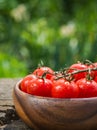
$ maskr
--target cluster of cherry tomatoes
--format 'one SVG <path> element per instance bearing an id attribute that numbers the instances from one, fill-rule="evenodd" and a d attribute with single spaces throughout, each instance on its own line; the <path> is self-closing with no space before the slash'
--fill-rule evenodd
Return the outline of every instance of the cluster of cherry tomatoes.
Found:
<path id="1" fill-rule="evenodd" d="M 44 66 L 37 68 L 32 73 L 28 75 L 23 78 L 20 84 L 20 89 L 23 91 L 32 95 L 42 96 L 45 97 L 62 98 L 84 98 L 93 97 L 97 97 L 97 62 L 95 63 L 90 64 L 86 64 L 79 62 L 71 65 L 70 67 L 66 68 L 65 68 L 61 71 L 55 71 L 50 68 L 51 67 Z"/>

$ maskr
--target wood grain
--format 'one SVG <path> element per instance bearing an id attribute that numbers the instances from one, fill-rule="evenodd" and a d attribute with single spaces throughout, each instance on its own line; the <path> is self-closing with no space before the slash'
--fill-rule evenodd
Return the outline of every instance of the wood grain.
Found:
<path id="1" fill-rule="evenodd" d="M 97 130 L 97 97 L 93 98 L 89 98 L 69 99 L 62 99 L 48 98 L 36 96 L 32 96 L 23 92 L 19 89 L 19 83 L 15 86 L 14 91 L 14 100 L 16 109 L 19 115 L 24 121 L 26 123 L 31 127 L 35 129 L 36 130 L 93 130 Z"/>
<path id="2" fill-rule="evenodd" d="M 5 118 L 5 115 L 6 111 L 11 110 L 13 110 L 14 109 L 14 105 L 12 96 L 13 88 L 15 85 L 21 78 L 0 78 L 0 118 Z M 18 120 L 14 120 L 12 123 L 8 124 L 7 124 L 0 126 L 0 130 L 32 130 L 19 118 Z"/>
<path id="3" fill-rule="evenodd" d="M 76 129 L 74 129 L 74 126 L 80 129 L 78 129 L 79 130 L 97 130 L 97 100 L 96 98 L 90 101 L 81 101 L 78 103 L 74 101 L 71 103 L 75 104 L 79 111 L 74 111 L 74 106 L 73 104 L 71 108 L 70 102 L 65 102 L 65 104 L 61 103 L 60 107 L 59 105 L 58 107 L 58 101 L 56 100 L 53 102 L 49 102 L 47 105 L 47 100 L 43 99 L 41 101 L 41 97 L 37 102 L 37 99 L 36 98 L 32 99 L 32 97 L 28 97 L 27 95 L 23 95 L 25 96 L 22 98 L 27 99 L 23 102 L 20 101 L 20 97 L 18 94 L 16 97 L 17 102 L 24 108 L 24 111 L 28 117 L 27 117 L 28 119 L 33 121 L 34 127 L 34 128 L 39 129 L 45 130 L 50 129 L 51 125 L 51 124 L 47 124 L 47 121 L 50 120 L 52 124 L 53 125 L 52 129 L 54 130 L 54 126 L 56 130 L 58 129 L 59 125 L 61 121 L 61 128 L 62 128 L 64 121 L 66 121 L 66 116 L 68 116 L 68 118 L 67 123 L 68 121 L 70 122 L 66 125 L 65 126 L 64 130 L 66 129 L 74 130 L 78 130 Z M 13 109 L 14 103 L 13 104 L 12 94 L 13 88 L 15 85 L 20 79 L 21 78 L 16 79 L 6 78 L 8 79 L 1 78 L 0 81 L 0 117 L 3 117 L 4 115 L 5 114 L 1 111 L 6 111 L 9 109 Z M 12 122 L 12 123 L 1 126 L 0 125 L 0 130 L 32 130 L 20 119 L 18 120 Z M 29 102 L 27 101 L 31 102 L 33 101 L 32 105 L 31 103 L 31 107 L 24 104 Z M 64 105 L 69 107 L 67 108 L 65 108 L 65 114 L 63 114 L 64 112 Z M 61 107 L 61 112 L 57 111 L 56 110 L 57 106 L 60 110 Z M 71 123 L 75 121 L 77 122 L 76 125 L 73 125 L 73 123 Z M 41 122 L 42 124 L 44 121 L 45 126 L 41 126 Z M 53 113 L 52 110 L 52 104 L 54 104 L 53 109 Z M 60 114 L 65 116 L 64 120 L 63 118 Z M 30 113 L 27 112 L 28 108 L 30 111 Z M 33 110 L 33 112 L 31 115 L 31 110 Z M 76 115 L 75 118 L 72 116 Z M 70 125 L 72 128 L 73 129 L 70 129 Z M 47 114 L 46 118 L 45 116 L 45 114 Z M 78 105 L 79 103 L 80 105 L 79 107 Z M 81 106 L 83 104 L 84 107 Z M 36 122 L 38 119 L 38 123 Z M 20 115 L 22 116 L 21 112 Z M 58 116 L 59 118 L 55 117 Z M 23 107 L 26 106 L 26 108 Z M 44 119 L 45 117 L 45 120 L 42 119 Z M 56 122 L 53 121 L 55 120 Z M 83 111 L 84 109 L 84 113 Z M 80 110 L 80 114 L 79 112 Z M 68 113 L 69 111 L 69 115 Z M 81 119 L 80 117 L 81 115 Z M 83 122 L 84 120 L 84 124 Z M 43 107 L 44 106 L 46 107 Z M 50 109 L 47 109 L 48 108 Z M 71 118 L 72 117 L 74 118 Z M 81 124 L 78 124 L 79 123 Z"/>

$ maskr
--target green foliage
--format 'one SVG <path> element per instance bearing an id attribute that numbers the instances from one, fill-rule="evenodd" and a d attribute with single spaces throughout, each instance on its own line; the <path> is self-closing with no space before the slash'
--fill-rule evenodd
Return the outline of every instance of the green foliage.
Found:
<path id="1" fill-rule="evenodd" d="M 21 76 L 25 75 L 26 72 L 27 74 L 26 68 L 25 70 L 26 66 L 27 65 L 23 64 L 24 63 L 18 60 L 13 56 L 7 54 L 1 53 L 0 54 L 0 63 L 1 61 L 0 68 L 1 68 L 0 71 L 0 77 L 16 77 L 14 76 L 19 77 L 23 77 Z"/>
<path id="2" fill-rule="evenodd" d="M 55 70 L 63 68 L 79 60 L 88 59 L 96 63 L 97 59 L 97 54 L 96 50 L 97 46 L 97 13 L 96 15 L 97 9 L 97 1 L 95 0 L 94 1 L 88 0 L 84 1 L 70 0 L 41 0 L 43 1 L 37 0 L 1 0 L 0 3 L 0 65 L 1 63 L 0 70 L 0 77 L 20 77 L 25 75 L 33 71 L 37 66 L 42 59 L 45 65 L 49 66 Z"/>

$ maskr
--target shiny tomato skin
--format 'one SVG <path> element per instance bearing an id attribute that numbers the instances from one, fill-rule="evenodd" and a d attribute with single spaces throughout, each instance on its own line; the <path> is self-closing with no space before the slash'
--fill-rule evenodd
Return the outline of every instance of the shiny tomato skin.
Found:
<path id="1" fill-rule="evenodd" d="M 42 66 L 44 67 L 40 67 L 34 70 L 33 74 L 38 75 L 36 76 L 41 76 L 45 73 L 47 72 L 46 76 L 44 76 L 48 79 L 51 79 L 52 75 L 53 77 L 54 72 L 50 67 Z"/>
<path id="2" fill-rule="evenodd" d="M 85 78 L 78 80 L 76 83 L 79 88 L 79 90 L 80 94 L 79 92 L 79 98 L 84 98 L 93 97 L 97 97 L 97 83 L 93 80 L 88 80 Z"/>
<path id="3" fill-rule="evenodd" d="M 76 63 L 74 65 L 73 63 L 70 67 L 69 72 L 70 73 L 78 71 L 87 69 L 87 66 L 81 63 Z M 86 77 L 87 72 L 79 72 L 81 73 L 74 74 L 73 77 L 75 81 L 76 81 L 82 78 Z"/>
<path id="4" fill-rule="evenodd" d="M 36 78 L 36 75 L 32 74 L 28 74 L 30 75 L 25 76 L 22 80 L 20 84 L 20 89 L 25 92 L 27 93 L 27 89 L 28 83 L 32 80 Z"/>
<path id="5" fill-rule="evenodd" d="M 32 95 L 40 96 L 47 97 L 51 97 L 51 96 L 52 82 L 48 79 L 44 79 L 39 78 L 35 79 L 29 82 L 27 89 L 27 93 L 31 94 Z"/>
<path id="6" fill-rule="evenodd" d="M 88 68 L 92 68 L 90 69 L 94 68 L 97 68 L 97 62 L 94 63 L 88 66 Z M 97 70 L 93 71 L 92 69 L 91 72 L 91 76 L 95 78 L 97 75 Z"/>
<path id="7" fill-rule="evenodd" d="M 97 68 L 97 62 L 94 63 L 95 68 Z M 97 70 L 95 71 L 93 72 L 95 72 L 95 76 L 97 76 Z"/>
<path id="8" fill-rule="evenodd" d="M 58 82 L 56 81 L 62 81 L 60 80 L 64 81 L 64 78 L 59 78 L 63 76 L 61 73 L 56 74 L 58 75 L 53 75 L 50 80 L 54 83 Z"/>
<path id="9" fill-rule="evenodd" d="M 97 84 L 97 76 L 96 77 L 95 75 L 94 80 Z"/>
<path id="10" fill-rule="evenodd" d="M 57 98 L 77 98 L 79 94 L 79 89 L 76 84 L 75 82 L 71 81 L 71 82 L 61 79 L 59 79 L 59 80 L 55 82 L 52 88 L 52 97 Z"/>

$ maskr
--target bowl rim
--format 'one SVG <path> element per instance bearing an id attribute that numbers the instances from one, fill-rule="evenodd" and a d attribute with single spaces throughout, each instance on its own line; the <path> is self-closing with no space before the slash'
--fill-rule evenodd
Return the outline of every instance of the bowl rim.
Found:
<path id="1" fill-rule="evenodd" d="M 24 94 L 33 98 L 44 99 L 50 100 L 54 100 L 55 102 L 55 100 L 64 101 L 62 100 L 67 101 L 82 101 L 89 100 L 87 101 L 92 100 L 97 100 L 97 97 L 93 97 L 83 98 L 58 98 L 50 97 L 46 97 L 34 95 L 28 94 L 30 93 L 23 92 L 20 88 L 20 84 L 23 79 L 21 79 L 15 84 L 14 89 L 14 91 L 16 91 L 22 94 Z"/>

